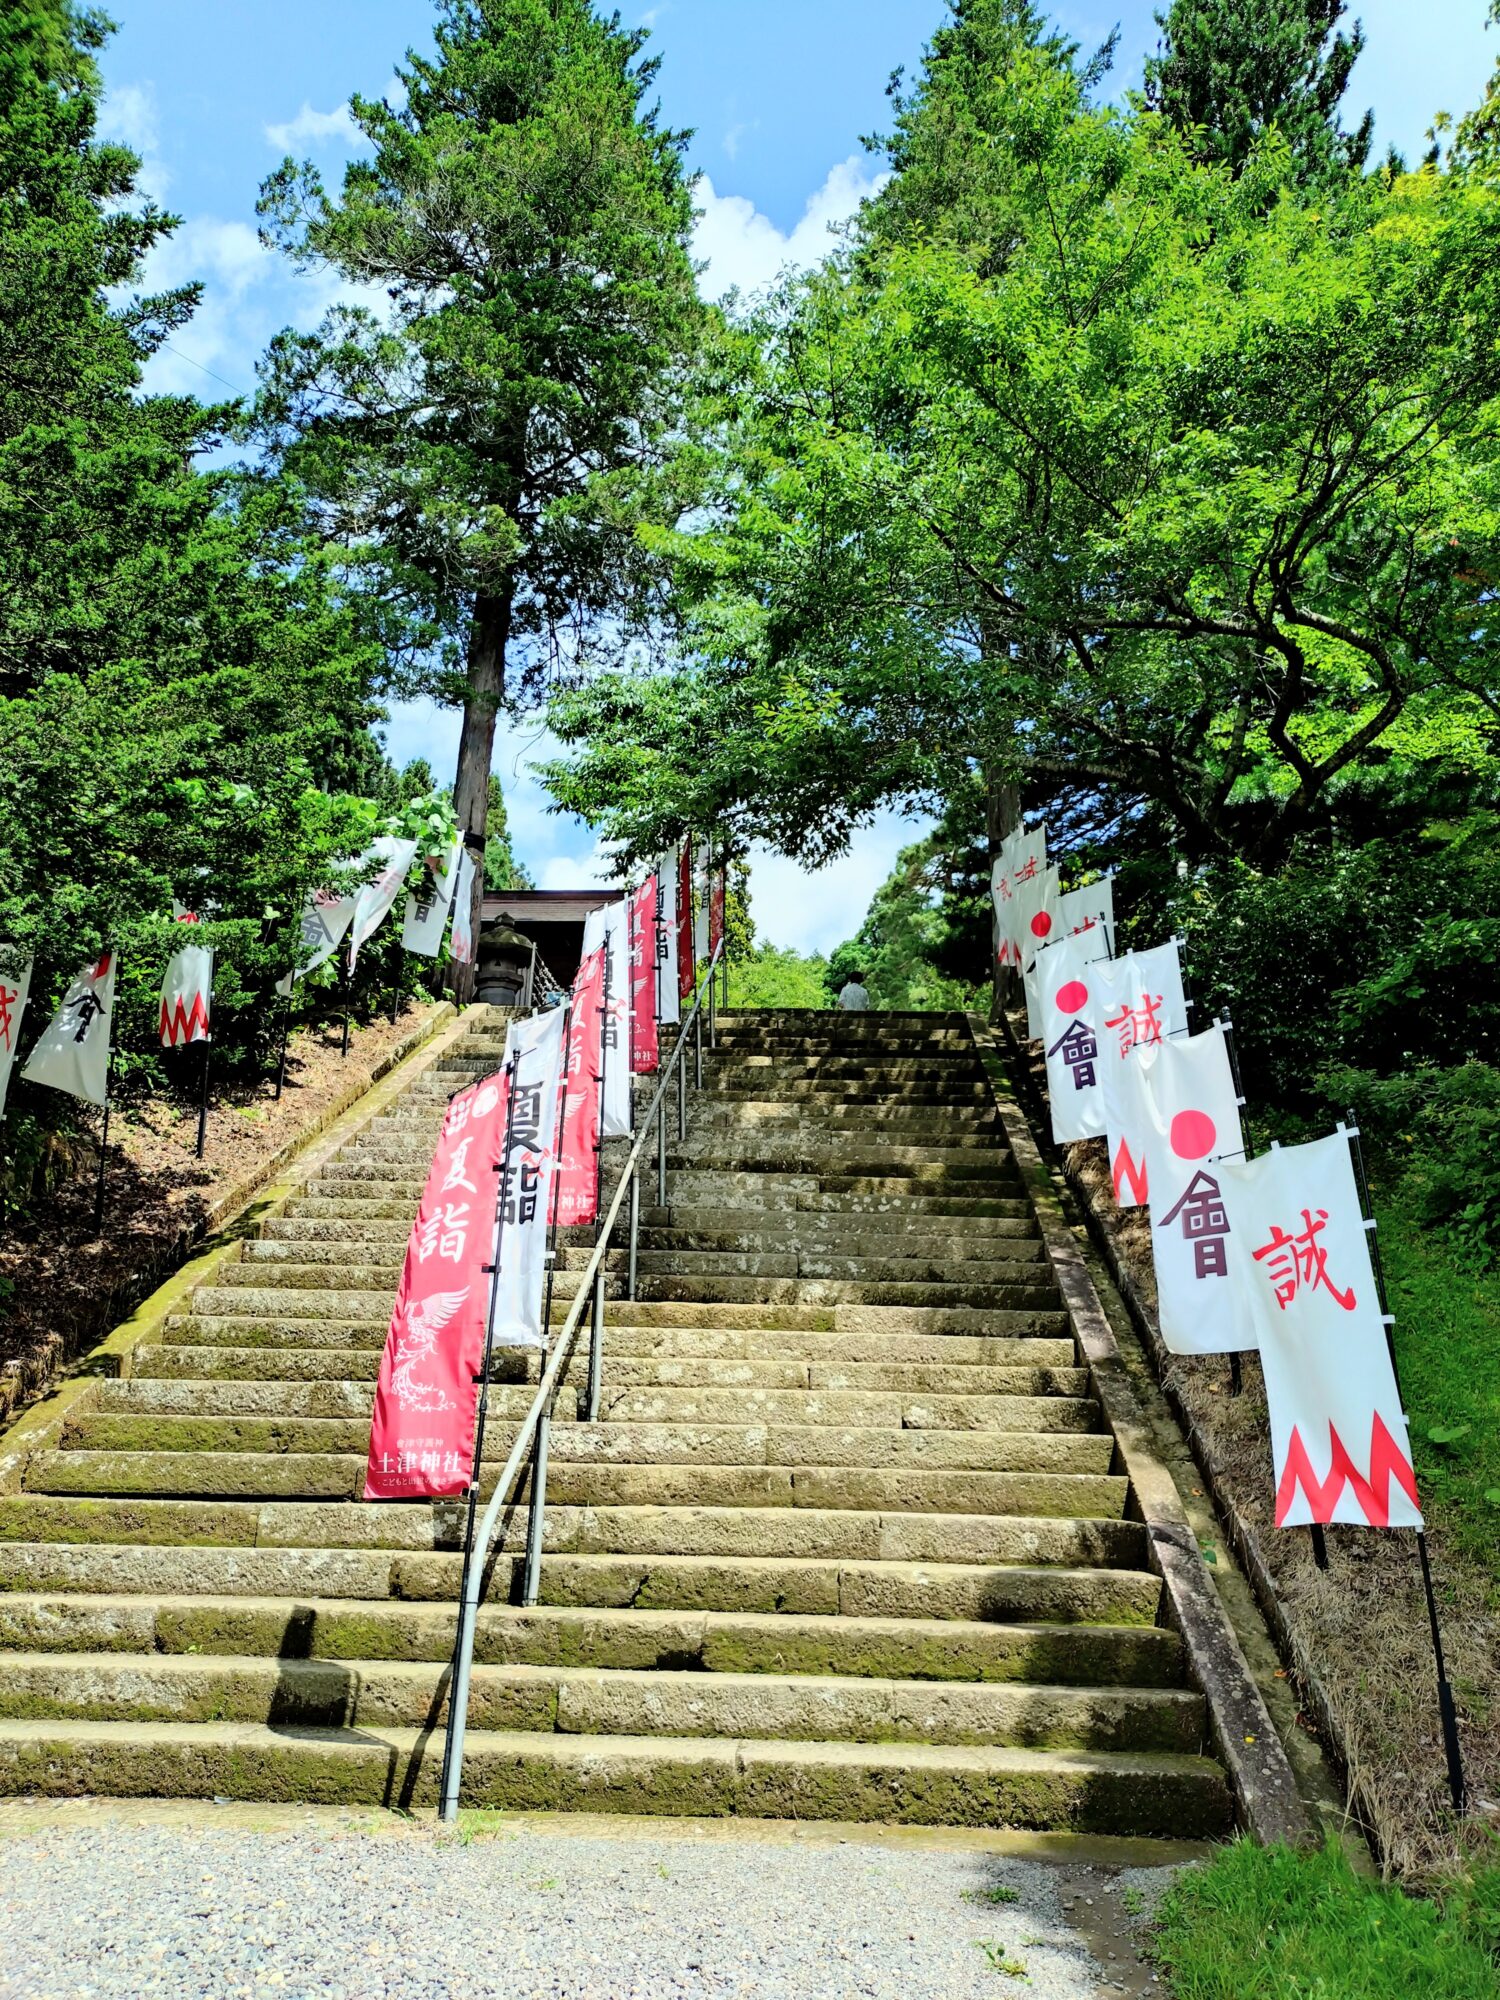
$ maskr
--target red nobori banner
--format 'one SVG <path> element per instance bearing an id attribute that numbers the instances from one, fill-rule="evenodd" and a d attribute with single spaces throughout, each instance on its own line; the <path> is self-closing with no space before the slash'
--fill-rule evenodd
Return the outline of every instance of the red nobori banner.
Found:
<path id="1" fill-rule="evenodd" d="M 565 1058 L 563 1121 L 560 1157 L 557 1220 L 560 1227 L 578 1226 L 596 1220 L 598 1177 L 597 1156 L 600 1119 L 600 1068 L 607 945 L 598 948 L 583 960 L 572 986 L 572 1008 Z"/>
<path id="2" fill-rule="evenodd" d="M 496 1178 L 504 1140 L 505 1076 L 499 1073 L 458 1094 L 450 1104 L 409 1241 L 377 1385 L 364 1496 L 367 1500 L 451 1497 L 467 1491 L 471 1474 L 477 1392 L 475 1380 L 483 1358 L 490 1280 L 483 1267 L 491 1258 L 495 1235 Z"/>
<path id="3" fill-rule="evenodd" d="M 652 875 L 630 897 L 630 970 L 633 1028 L 631 1043 L 631 1067 L 634 1074 L 655 1071 L 659 1061 L 658 1031 L 656 1004 L 657 883 Z"/>
<path id="4" fill-rule="evenodd" d="M 685 1002 L 692 996 L 696 983 L 695 940 L 693 901 L 692 847 L 690 837 L 684 836 L 678 866 L 677 920 L 678 924 L 678 972 L 680 1001 Z"/>
<path id="5" fill-rule="evenodd" d="M 727 875 L 727 866 L 721 866 L 711 877 L 708 944 L 710 958 L 724 942 L 725 929 Z"/>

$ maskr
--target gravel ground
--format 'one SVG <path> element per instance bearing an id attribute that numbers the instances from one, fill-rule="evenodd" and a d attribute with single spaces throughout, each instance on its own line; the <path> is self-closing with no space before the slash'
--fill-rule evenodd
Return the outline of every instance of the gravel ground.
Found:
<path id="1" fill-rule="evenodd" d="M 282 1827 L 140 1817 L 87 1805 L 0 1827 L 0 1995 L 95 2000 L 280 1995 L 349 2000 L 720 2000 L 821 2000 L 821 1996 L 878 1996 L 878 2000 L 956 2000 L 1014 1992 L 1043 2000 L 1099 2000 L 1163 1994 L 1130 1942 L 1133 1926 L 1168 1877 L 1163 1867 L 1120 1870 L 1075 1847 L 1060 1861 L 850 1832 L 850 1838 L 644 1824 L 591 1833 L 505 1820 L 457 1839 L 423 1826 L 372 1829 L 347 1815 L 305 1816 Z"/>

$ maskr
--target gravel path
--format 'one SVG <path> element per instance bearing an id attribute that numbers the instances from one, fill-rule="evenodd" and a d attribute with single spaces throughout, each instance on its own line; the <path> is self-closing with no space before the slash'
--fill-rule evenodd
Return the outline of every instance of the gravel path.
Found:
<path id="1" fill-rule="evenodd" d="M 704 2000 L 753 1995 L 759 2000 L 878 1996 L 878 2000 L 956 2000 L 1013 1993 L 1041 2000 L 1099 2000 L 1163 1994 L 1129 1942 L 1133 1916 L 1167 1879 L 1161 1867 L 1123 1872 L 1074 1849 L 1063 1862 L 853 1832 L 850 1838 L 632 1822 L 621 1828 L 585 1832 L 505 1819 L 459 1840 L 426 1826 L 362 1823 L 350 1814 L 284 1814 L 279 1826 L 235 1808 L 158 1816 L 90 1803 L 0 1817 L 0 1995 L 98 2000 L 279 1995 L 341 2000 Z"/>

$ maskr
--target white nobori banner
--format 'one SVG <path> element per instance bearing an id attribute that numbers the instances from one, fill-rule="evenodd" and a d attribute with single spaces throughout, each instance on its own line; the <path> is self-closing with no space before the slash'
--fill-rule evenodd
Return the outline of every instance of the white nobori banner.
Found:
<path id="1" fill-rule="evenodd" d="M 1236 1088 L 1225 1027 L 1217 1024 L 1200 1035 L 1167 1039 L 1133 1050 L 1128 1060 L 1143 1142 L 1161 1335 L 1171 1353 L 1198 1354 L 1245 1351 L 1256 1347 L 1256 1336 L 1242 1284 L 1229 1268 L 1227 1245 L 1228 1223 L 1220 1181 L 1224 1164 L 1243 1159 L 1243 1141 Z"/>
<path id="2" fill-rule="evenodd" d="M 476 871 L 472 854 L 466 847 L 460 856 L 455 883 L 452 930 L 450 936 L 450 957 L 455 963 L 468 964 L 475 960 L 475 947 L 473 921 L 473 887 Z"/>
<path id="3" fill-rule="evenodd" d="M 658 891 L 657 987 L 658 991 L 657 1017 L 664 1024 L 678 1024 L 680 1020 L 678 925 L 678 869 L 675 857 L 669 854 L 661 857 L 656 868 Z"/>
<path id="4" fill-rule="evenodd" d="M 37 1042 L 21 1074 L 28 1081 L 54 1088 L 101 1107 L 107 1103 L 111 1031 L 117 972 L 117 955 L 108 951 L 95 963 L 80 970 L 70 985 L 59 1008 Z"/>
<path id="5" fill-rule="evenodd" d="M 1141 1111 L 1133 1096 L 1130 1064 L 1136 1051 L 1187 1033 L 1187 1016 L 1177 940 L 1118 958 L 1098 968 L 1107 1003 L 1100 1049 L 1100 1085 L 1115 1201 L 1123 1208 L 1144 1203 L 1146 1182 Z"/>
<path id="6" fill-rule="evenodd" d="M 172 956 L 166 968 L 159 1003 L 159 1038 L 163 1047 L 183 1046 L 211 1039 L 212 988 L 214 959 L 212 949 L 199 944 L 188 944 Z"/>
<path id="7" fill-rule="evenodd" d="M 1247 1299 L 1264 1372 L 1273 1452 L 1276 1524 L 1280 1527 L 1334 1523 L 1387 1528 L 1419 1528 L 1423 1525 L 1405 1415 L 1402 1410 L 1347 1135 L 1342 1131 L 1308 1144 L 1274 1149 L 1257 1160 L 1221 1168 L 1230 1270 Z"/>
<path id="8" fill-rule="evenodd" d="M 1031 881 L 1046 865 L 1046 828 L 1040 826 L 1035 828 L 1018 828 L 1002 840 L 999 854 L 993 862 L 991 888 L 996 921 L 996 953 L 998 964 L 1022 968 L 1018 930 L 1017 890 L 1020 879 Z"/>
<path id="9" fill-rule="evenodd" d="M 28 1002 L 34 960 L 28 958 L 17 974 L 0 973 L 0 1114 L 3 1114 L 11 1074 L 18 1046 L 22 1018 Z"/>
<path id="10" fill-rule="evenodd" d="M 628 1137 L 633 1133 L 630 1027 L 629 905 L 628 898 L 591 911 L 584 922 L 583 957 L 602 945 L 607 945 L 607 998 L 603 1032 L 603 1138 Z"/>
<path id="11" fill-rule="evenodd" d="M 463 851 L 462 841 L 455 837 L 443 851 L 428 856 L 417 888 L 408 895 L 405 905 L 401 943 L 404 949 L 420 955 L 435 957 L 440 953 L 458 872 L 459 859 Z"/>
<path id="12" fill-rule="evenodd" d="M 553 1180 L 557 1166 L 559 1088 L 563 1065 L 565 1007 L 560 1007 L 509 1025 L 505 1054 L 509 1093 L 505 1104 L 499 1198 L 493 1325 L 494 1345 L 545 1346 L 542 1317 Z"/>
<path id="13" fill-rule="evenodd" d="M 1104 1113 L 1098 1078 L 1098 1057 L 1106 995 L 1092 956 L 1098 943 L 1090 932 L 1066 937 L 1039 954 L 1032 973 L 1039 990 L 1038 1025 L 1045 1055 L 1053 1139 L 1060 1143 L 1091 1138 L 1104 1132 Z"/>
<path id="14" fill-rule="evenodd" d="M 354 970 L 360 948 L 374 933 L 394 905 L 416 854 L 417 840 L 380 835 L 372 844 L 365 859 L 367 864 L 375 863 L 375 874 L 357 892 L 350 926 L 348 964 L 350 972 Z"/>

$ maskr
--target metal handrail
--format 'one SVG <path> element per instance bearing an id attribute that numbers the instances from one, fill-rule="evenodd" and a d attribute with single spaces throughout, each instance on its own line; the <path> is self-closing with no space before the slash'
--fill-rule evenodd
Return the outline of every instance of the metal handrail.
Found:
<path id="1" fill-rule="evenodd" d="M 536 1603 L 545 1497 L 547 1437 L 551 1409 L 581 1324 L 586 1301 L 593 1301 L 587 1421 L 596 1420 L 601 1378 L 605 1263 L 627 1191 L 632 1195 L 629 1295 L 633 1299 L 639 1207 L 639 1174 L 653 1122 L 658 1124 L 659 1193 L 665 1178 L 665 1093 L 674 1068 L 679 1072 L 678 1107 L 679 1138 L 685 1136 L 684 1078 L 689 1031 L 696 1035 L 697 1081 L 701 1088 L 702 1013 L 706 1004 L 710 1014 L 710 1047 L 716 1046 L 713 1004 L 714 977 L 725 951 L 722 939 L 700 978 L 670 1058 L 661 1068 L 656 1091 L 638 1132 L 556 1343 L 551 1349 L 534 1400 L 519 1427 L 505 1465 L 479 1523 L 472 1546 L 459 1611 L 440 1796 L 440 1819 L 450 1823 L 457 1817 L 475 1632 L 486 1559 L 498 1522 L 529 1446 L 536 1447 L 528 1519 L 523 1605 Z"/>

